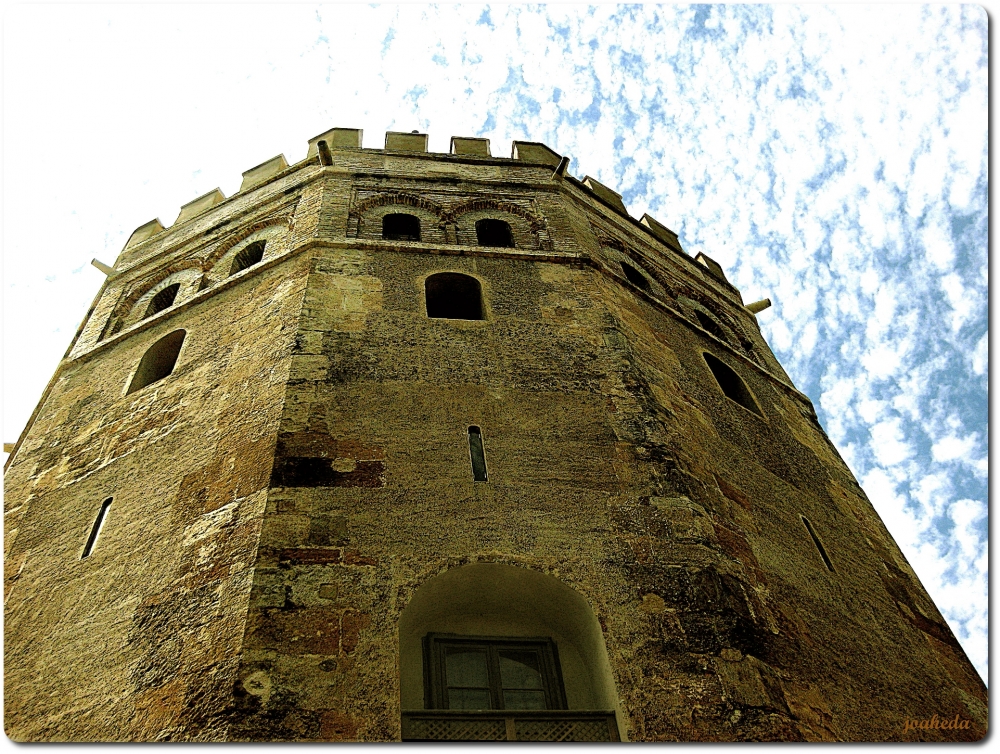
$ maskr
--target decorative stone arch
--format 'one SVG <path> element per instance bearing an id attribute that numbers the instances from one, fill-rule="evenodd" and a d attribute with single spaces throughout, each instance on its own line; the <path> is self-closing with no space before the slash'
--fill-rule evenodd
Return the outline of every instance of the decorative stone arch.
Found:
<path id="1" fill-rule="evenodd" d="M 488 197 L 478 197 L 463 202 L 450 208 L 450 215 L 456 219 L 470 212 L 485 210 L 494 210 L 519 216 L 529 224 L 534 233 L 545 227 L 545 221 L 533 212 L 510 201 Z"/>
<path id="2" fill-rule="evenodd" d="M 425 660 L 423 640 L 430 633 L 508 638 L 531 637 L 551 638 L 556 647 L 569 710 L 616 710 L 621 739 L 625 738 L 617 693 L 600 622 L 584 596 L 559 579 L 530 568 L 493 562 L 478 562 L 449 569 L 426 581 L 411 595 L 399 618 L 400 697 L 402 711 L 425 709 Z"/>
<path id="3" fill-rule="evenodd" d="M 382 238 L 382 219 L 385 215 L 401 212 L 415 215 L 421 222 L 421 242 L 451 243 L 448 228 L 450 221 L 449 213 L 440 205 L 423 197 L 405 192 L 383 192 L 366 198 L 353 206 L 349 214 L 347 236 L 351 238 L 366 238 L 376 240 Z"/>
<path id="4" fill-rule="evenodd" d="M 293 220 L 292 215 L 287 215 L 262 219 L 241 228 L 218 245 L 203 261 L 203 269 L 214 273 L 220 260 L 236 247 L 245 245 L 255 240 L 251 237 L 268 228 L 281 229 L 275 234 L 275 238 L 284 238 L 291 227 Z M 272 256 L 274 252 L 269 250 L 264 253 L 266 258 Z M 237 249 L 234 253 L 239 253 Z"/>
<path id="5" fill-rule="evenodd" d="M 352 209 L 352 213 L 361 216 L 372 209 L 390 205 L 397 206 L 406 206 L 423 209 L 444 220 L 448 219 L 448 214 L 442 206 L 423 197 L 404 192 L 386 192 L 371 196 L 361 201 Z"/>
<path id="6" fill-rule="evenodd" d="M 477 197 L 452 206 L 449 210 L 451 221 L 455 227 L 457 242 L 464 245 L 477 245 L 475 222 L 481 219 L 498 219 L 506 221 L 510 225 L 514 237 L 515 247 L 538 249 L 551 247 L 548 237 L 544 219 L 532 211 L 510 201 L 488 197 Z"/>
<path id="7" fill-rule="evenodd" d="M 180 286 L 174 301 L 174 305 L 192 297 L 200 288 L 203 277 L 201 261 L 191 258 L 174 262 L 159 270 L 152 276 L 134 284 L 118 303 L 109 319 L 101 339 L 117 334 L 123 329 L 145 319 L 145 313 L 151 299 L 165 288 L 176 283 Z"/>
<path id="8" fill-rule="evenodd" d="M 693 291 L 685 291 L 685 295 L 677 296 L 677 302 L 684 314 L 692 321 L 732 347 L 736 348 L 760 364 L 760 358 L 753 348 L 752 343 L 737 325 L 708 305 Z"/>
<path id="9" fill-rule="evenodd" d="M 234 258 L 249 245 L 258 241 L 266 241 L 262 262 L 284 252 L 291 218 L 285 217 L 260 221 L 240 230 L 235 236 L 227 239 L 206 258 L 204 264 L 206 271 L 204 287 L 209 287 L 218 283 L 230 276 Z"/>
<path id="10" fill-rule="evenodd" d="M 626 256 L 630 255 L 626 244 L 616 238 L 602 234 L 598 234 L 598 241 L 601 247 L 605 247 L 617 250 L 622 254 Z"/>
<path id="11" fill-rule="evenodd" d="M 675 298 L 675 293 L 658 272 L 650 263 L 621 240 L 603 233 L 597 232 L 597 239 L 602 249 L 610 250 L 606 262 L 618 263 L 610 265 L 616 276 L 624 276 L 632 282 L 647 291 L 660 296 L 665 295 L 669 298 Z M 647 279 L 646 283 L 653 283 L 653 286 L 645 286 L 636 282 L 624 267 L 625 264 L 631 266 L 635 272 Z"/>

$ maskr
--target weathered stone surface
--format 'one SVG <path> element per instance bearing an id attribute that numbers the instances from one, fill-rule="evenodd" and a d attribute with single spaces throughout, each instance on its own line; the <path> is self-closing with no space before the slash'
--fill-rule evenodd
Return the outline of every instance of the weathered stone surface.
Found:
<path id="1" fill-rule="evenodd" d="M 132 239 L 10 460 L 5 479 L 5 725 L 15 741 L 101 740 L 378 741 L 399 739 L 403 699 L 424 699 L 404 671 L 407 610 L 440 579 L 491 563 L 570 589 L 587 605 L 599 648 L 552 627 L 566 679 L 577 665 L 607 684 L 592 693 L 616 713 L 622 737 L 634 740 L 974 740 L 986 734 L 987 690 L 801 395 L 789 383 L 735 289 L 664 239 L 570 180 L 554 182 L 552 150 L 521 142 L 516 159 L 333 148 L 331 169 L 311 156 L 172 228 Z M 482 320 L 428 318 L 423 281 L 438 271 L 472 275 L 482 289 Z M 128 396 L 123 393 L 149 344 L 179 328 L 187 333 L 172 374 Z M 486 623 L 464 614 L 466 634 L 524 636 L 494 626 L 546 612 L 527 590 Z M 759 406 L 760 416 L 725 395 L 703 356 L 706 352 L 735 370 Z M 147 319 L 134 309 L 174 275 L 193 282 L 176 305 Z M 381 240 L 382 217 L 397 211 L 420 217 L 421 240 Z M 515 248 L 480 247 L 475 223 L 482 218 L 509 221 Z M 268 244 L 261 263 L 230 278 L 233 254 L 256 238 Z M 481 436 L 489 481 L 473 480 L 469 427 Z M 80 559 L 97 510 L 114 498 L 92 554 Z M 966 728 L 903 727 L 934 716 L 970 721 Z M 443 595 L 439 625 L 458 625 Z M 622 262 L 643 271 L 640 287 L 624 276 Z M 822 558 L 803 519 L 823 543 L 831 567 Z"/>

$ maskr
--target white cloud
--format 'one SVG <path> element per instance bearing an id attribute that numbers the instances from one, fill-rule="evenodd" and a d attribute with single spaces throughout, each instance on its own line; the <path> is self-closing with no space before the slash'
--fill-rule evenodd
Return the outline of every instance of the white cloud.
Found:
<path id="1" fill-rule="evenodd" d="M 951 330 L 956 334 L 971 317 L 974 312 L 985 308 L 979 300 L 976 291 L 967 289 L 963 284 L 959 274 L 951 273 L 941 278 L 940 283 L 946 295 L 953 312 L 951 319 Z"/>
<path id="2" fill-rule="evenodd" d="M 975 435 L 968 435 L 964 437 L 958 437 L 953 435 L 937 440 L 932 447 L 932 455 L 935 461 L 942 462 L 952 461 L 968 455 L 978 443 L 978 437 Z"/>
<path id="3" fill-rule="evenodd" d="M 921 239 L 928 258 L 938 270 L 943 271 L 950 269 L 954 262 L 955 254 L 954 243 L 949 233 L 943 225 L 943 220 L 936 211 L 921 233 Z"/>
<path id="4" fill-rule="evenodd" d="M 987 372 L 989 352 L 988 333 L 980 338 L 971 356 L 971 366 L 973 374 L 980 376 L 985 376 Z"/>
<path id="5" fill-rule="evenodd" d="M 897 485 L 883 469 L 877 467 L 861 478 L 861 483 L 877 512 L 903 551 L 914 551 L 918 548 L 922 532 L 915 517 L 907 510 L 904 497 L 897 492 Z"/>
<path id="6" fill-rule="evenodd" d="M 913 456 L 914 450 L 911 444 L 905 441 L 900 420 L 894 419 L 877 422 L 871 427 L 874 454 L 877 462 L 884 466 L 893 466 Z"/>

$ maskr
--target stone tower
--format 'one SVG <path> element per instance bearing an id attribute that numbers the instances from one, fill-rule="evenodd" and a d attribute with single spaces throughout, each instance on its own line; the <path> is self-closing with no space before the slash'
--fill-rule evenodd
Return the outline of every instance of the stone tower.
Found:
<path id="1" fill-rule="evenodd" d="M 305 160 L 290 166 L 282 155 L 248 171 L 232 198 L 216 190 L 189 203 L 169 229 L 154 220 L 133 232 L 10 457 L 5 478 L 5 727 L 19 741 L 523 739 L 528 740 L 970 740 L 987 731 L 987 690 L 871 505 L 761 336 L 753 313 L 711 257 L 686 254 L 674 233 L 649 216 L 634 220 L 614 190 L 567 174 L 568 160 L 539 143 L 514 142 L 510 159 L 492 157 L 487 140 L 453 137 L 449 154 L 429 153 L 423 133 L 387 133 L 384 149 L 362 149 L 360 130 L 334 129 L 311 140 Z"/>

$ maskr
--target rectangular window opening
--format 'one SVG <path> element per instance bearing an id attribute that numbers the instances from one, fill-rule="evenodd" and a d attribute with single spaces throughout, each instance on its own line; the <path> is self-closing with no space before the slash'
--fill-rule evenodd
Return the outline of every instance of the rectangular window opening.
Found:
<path id="1" fill-rule="evenodd" d="M 483 482 L 487 482 L 487 472 L 482 435 L 480 428 L 476 426 L 470 426 L 468 431 L 470 452 L 474 481 Z"/>
<path id="2" fill-rule="evenodd" d="M 95 545 L 113 499 L 110 497 L 103 502 L 100 510 L 95 520 L 90 534 L 80 559 L 87 558 L 92 552 Z"/>
<path id="3" fill-rule="evenodd" d="M 833 572 L 834 568 L 830 559 L 825 549 L 814 530 L 809 520 L 803 516 L 800 516 L 818 551 L 829 571 Z"/>
<path id="4" fill-rule="evenodd" d="M 458 710 L 563 710 L 567 708 L 564 688 L 555 645 L 551 638 L 531 637 L 471 637 L 431 633 L 424 638 L 425 663 L 428 670 L 425 697 L 428 708 Z"/>

